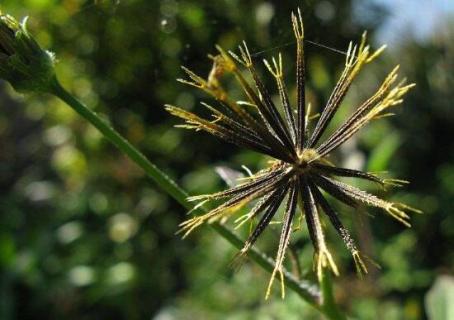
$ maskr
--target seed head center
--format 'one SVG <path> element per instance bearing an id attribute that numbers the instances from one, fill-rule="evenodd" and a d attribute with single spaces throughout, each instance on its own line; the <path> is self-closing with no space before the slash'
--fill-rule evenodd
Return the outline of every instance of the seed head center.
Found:
<path id="1" fill-rule="evenodd" d="M 311 166 L 311 162 L 317 159 L 319 156 L 316 150 L 314 149 L 304 149 L 298 154 L 298 158 L 297 160 L 293 166 L 295 170 L 301 173 L 307 172 L 310 168 Z"/>

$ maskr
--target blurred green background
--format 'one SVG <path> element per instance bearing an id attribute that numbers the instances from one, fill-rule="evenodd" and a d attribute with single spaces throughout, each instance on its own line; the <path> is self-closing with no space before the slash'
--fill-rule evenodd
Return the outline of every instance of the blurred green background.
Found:
<path id="1" fill-rule="evenodd" d="M 59 78 L 77 96 L 104 116 L 151 160 L 193 194 L 222 190 L 226 185 L 215 172 L 215 166 L 226 166 L 239 171 L 244 164 L 254 171 L 265 164 L 266 158 L 221 142 L 205 134 L 173 128 L 177 122 L 162 109 L 166 102 L 192 109 L 206 96 L 174 80 L 182 76 L 181 64 L 205 76 L 211 68 L 207 53 L 215 53 L 215 43 L 232 50 L 245 38 L 259 60 L 283 52 L 287 85 L 294 91 L 294 45 L 290 19 L 290 12 L 300 6 L 304 14 L 306 39 L 345 51 L 350 40 L 357 40 L 366 28 L 374 48 L 389 39 L 389 50 L 363 72 L 351 90 L 335 122 L 339 121 L 372 92 L 395 64 L 401 64 L 401 73 L 417 85 L 394 117 L 376 121 L 340 150 L 332 160 L 349 167 L 378 171 L 388 170 L 391 176 L 412 181 L 408 187 L 386 193 L 367 184 L 371 191 L 390 199 L 401 200 L 423 210 L 426 214 L 414 216 L 409 230 L 379 211 L 369 210 L 373 217 L 339 206 L 345 220 L 365 253 L 381 265 L 381 270 L 370 266 L 370 273 L 362 280 L 355 275 L 352 260 L 331 228 L 327 236 L 342 275 L 335 279 L 337 299 L 344 310 L 354 319 L 448 319 L 453 298 L 454 236 L 454 107 L 454 19 L 449 1 L 396 1 L 400 6 L 390 6 L 390 1 L 272 1 L 80 0 L 1 0 L 1 9 L 19 18 L 30 15 L 30 28 L 42 45 L 57 53 Z M 62 102 L 48 96 L 24 96 L 16 94 L 8 84 L 0 82 L 0 319 L 320 319 L 317 313 L 288 290 L 286 300 L 280 300 L 278 286 L 269 302 L 263 299 L 269 275 L 249 261 L 238 272 L 228 266 L 237 251 L 206 226 L 184 241 L 175 235 L 186 211 L 160 190 L 140 170 Z M 326 101 L 343 67 L 344 55 L 307 43 L 307 96 L 317 111 Z M 315 279 L 311 271 L 312 249 L 304 229 L 293 234 L 293 246 L 305 277 Z M 278 226 L 257 243 L 262 250 L 274 255 L 280 231 Z M 425 18 L 407 25 L 395 24 L 414 10 Z M 271 89 L 274 81 L 261 69 Z M 427 294 L 438 278 L 438 283 L 427 298 Z"/>

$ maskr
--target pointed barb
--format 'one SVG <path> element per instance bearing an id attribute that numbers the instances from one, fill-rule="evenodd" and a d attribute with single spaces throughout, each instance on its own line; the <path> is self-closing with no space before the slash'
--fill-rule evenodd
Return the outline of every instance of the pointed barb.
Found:
<path id="1" fill-rule="evenodd" d="M 383 45 L 367 58 L 366 63 L 370 63 L 371 62 L 380 56 L 383 51 L 387 48 L 387 44 Z"/>
<path id="2" fill-rule="evenodd" d="M 291 16 L 293 29 L 294 31 L 295 39 L 296 37 L 297 41 L 302 41 L 304 38 L 304 28 L 302 16 L 300 8 L 298 8 L 298 13 L 297 15 L 292 12 Z"/>
<path id="3" fill-rule="evenodd" d="M 316 268 L 316 272 L 319 282 L 321 282 L 323 275 L 323 269 L 326 268 L 330 268 L 334 275 L 338 276 L 339 272 L 337 267 L 331 254 L 325 246 L 324 248 L 320 248 L 315 254 L 314 259 L 314 267 Z"/>
<path id="4" fill-rule="evenodd" d="M 359 251 L 354 251 L 352 254 L 354 260 L 355 266 L 358 276 L 362 277 L 362 275 L 364 275 L 368 273 L 368 270 L 363 260 L 362 259 Z"/>

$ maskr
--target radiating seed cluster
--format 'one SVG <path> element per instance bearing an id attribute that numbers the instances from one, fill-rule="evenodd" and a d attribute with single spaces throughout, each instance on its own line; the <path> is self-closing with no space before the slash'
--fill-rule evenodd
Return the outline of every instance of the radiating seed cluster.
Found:
<path id="1" fill-rule="evenodd" d="M 358 272 L 367 272 L 357 247 L 350 233 L 343 225 L 338 214 L 325 198 L 325 193 L 354 208 L 362 204 L 382 209 L 404 224 L 409 226 L 407 211 L 418 211 L 406 205 L 383 200 L 367 192 L 337 180 L 336 177 L 352 177 L 374 182 L 384 187 L 388 185 L 403 185 L 405 181 L 394 179 L 384 179 L 374 174 L 335 166 L 325 158 L 370 121 L 389 115 L 388 109 L 401 103 L 403 95 L 414 85 L 397 82 L 397 67 L 392 70 L 374 94 L 360 105 L 343 123 L 338 129 L 322 140 L 326 129 L 341 103 L 353 81 L 363 67 L 380 55 L 384 47 L 372 52 L 366 41 L 365 33 L 359 45 L 349 44 L 344 69 L 313 130 L 309 130 L 309 121 L 313 120 L 310 114 L 310 104 L 306 104 L 305 93 L 304 33 L 301 14 L 298 10 L 298 15 L 292 14 L 292 23 L 297 45 L 296 62 L 296 109 L 291 104 L 284 81 L 281 55 L 269 62 L 264 60 L 265 65 L 275 79 L 280 98 L 281 108 L 277 107 L 256 71 L 254 62 L 245 43 L 239 48 L 240 54 L 225 51 L 218 46 L 219 55 L 212 57 L 213 67 L 206 80 L 187 69 L 183 68 L 191 80 L 179 80 L 203 90 L 218 101 L 217 107 L 201 103 L 212 112 L 212 119 L 206 119 L 174 106 L 165 106 L 170 113 L 185 120 L 185 124 L 179 127 L 205 131 L 226 141 L 272 157 L 269 167 L 243 179 L 239 185 L 217 193 L 192 197 L 190 201 L 200 201 L 199 205 L 212 200 L 225 200 L 222 204 L 205 214 L 191 218 L 181 224 L 182 231 L 186 235 L 205 222 L 211 222 L 228 217 L 249 203 L 254 202 L 247 214 L 236 219 L 235 223 L 240 226 L 249 221 L 259 220 L 243 246 L 240 254 L 246 254 L 275 216 L 280 206 L 284 203 L 281 234 L 274 269 L 267 292 L 268 297 L 275 276 L 279 273 L 283 284 L 283 264 L 295 217 L 304 216 L 315 251 L 314 266 L 317 276 L 321 279 L 324 266 L 328 267 L 337 275 L 338 270 L 327 247 L 321 223 L 321 211 L 337 231 L 354 258 Z M 232 74 L 245 94 L 246 101 L 236 101 L 230 98 L 220 82 L 224 74 Z M 254 87 L 247 81 L 239 65 L 248 71 L 253 80 Z"/>

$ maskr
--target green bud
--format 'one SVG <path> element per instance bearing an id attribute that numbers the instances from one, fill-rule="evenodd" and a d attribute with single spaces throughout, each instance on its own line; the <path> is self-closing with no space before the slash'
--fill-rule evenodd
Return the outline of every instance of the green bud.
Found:
<path id="1" fill-rule="evenodd" d="M 55 79 L 54 65 L 55 61 L 54 54 L 46 50 L 43 50 L 34 38 L 27 30 L 27 17 L 20 24 L 16 19 L 9 15 L 3 14 L 0 10 L 0 78 L 10 82 L 14 89 L 20 92 L 48 92 Z"/>

